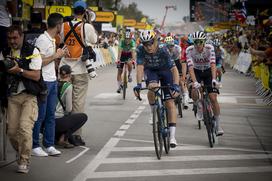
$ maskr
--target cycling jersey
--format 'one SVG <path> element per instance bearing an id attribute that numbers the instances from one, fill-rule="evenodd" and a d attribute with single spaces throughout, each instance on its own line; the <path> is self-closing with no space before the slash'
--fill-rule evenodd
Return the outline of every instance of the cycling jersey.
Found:
<path id="1" fill-rule="evenodd" d="M 146 52 L 142 44 L 137 48 L 136 53 L 137 51 L 137 64 L 140 65 L 144 65 L 145 69 L 158 70 L 163 70 L 167 69 L 169 70 L 175 66 L 175 64 L 170 55 L 166 47 L 158 47 L 158 50 L 153 54 Z"/>
<path id="2" fill-rule="evenodd" d="M 172 60 L 176 61 L 174 60 L 179 60 L 180 59 L 181 51 L 181 47 L 177 45 L 174 45 L 172 52 L 171 53 L 169 49 L 168 48 L 171 57 L 172 59 Z M 164 46 L 167 48 L 167 45 Z"/>
<path id="3" fill-rule="evenodd" d="M 133 52 L 136 48 L 136 45 L 134 40 L 132 39 L 127 45 L 125 41 L 126 40 L 121 40 L 120 45 L 119 43 L 119 48 L 123 49 L 122 50 L 120 60 L 121 62 L 125 62 L 132 58 L 132 50 Z"/>
<path id="4" fill-rule="evenodd" d="M 224 58 L 224 49 L 221 47 L 220 46 L 218 51 L 218 49 L 215 49 L 215 53 L 216 63 L 217 66 L 222 66 L 222 65 Z"/>
<path id="5" fill-rule="evenodd" d="M 189 46 L 186 50 L 186 54 L 187 62 L 189 67 L 193 66 L 195 68 L 193 69 L 201 70 L 205 70 L 210 68 L 211 66 L 211 64 L 215 63 L 215 54 L 213 45 L 205 44 L 202 52 L 199 52 L 195 49 L 194 45 Z"/>

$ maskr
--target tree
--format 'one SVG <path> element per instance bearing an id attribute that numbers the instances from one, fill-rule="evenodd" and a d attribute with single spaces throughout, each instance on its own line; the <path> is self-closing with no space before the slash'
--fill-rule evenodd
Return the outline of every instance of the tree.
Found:
<path id="1" fill-rule="evenodd" d="M 118 14 L 125 15 L 123 16 L 127 19 L 137 19 L 135 20 L 139 21 L 144 17 L 148 18 L 149 17 L 145 15 L 141 12 L 143 11 L 138 10 L 137 5 L 137 4 L 133 2 L 134 3 L 129 4 L 127 7 L 123 5 L 118 12 Z"/>

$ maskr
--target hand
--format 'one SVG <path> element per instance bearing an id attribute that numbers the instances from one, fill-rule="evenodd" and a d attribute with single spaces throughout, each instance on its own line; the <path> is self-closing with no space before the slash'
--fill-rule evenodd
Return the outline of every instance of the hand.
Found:
<path id="1" fill-rule="evenodd" d="M 54 56 L 56 57 L 54 57 L 55 59 L 62 58 L 65 54 L 65 50 L 66 52 L 65 47 L 61 48 L 63 49 L 59 48 L 58 48 Z"/>
<path id="2" fill-rule="evenodd" d="M 172 97 L 174 97 L 174 98 L 178 96 L 180 92 L 180 86 L 176 84 L 173 84 L 170 89 Z"/>
<path id="3" fill-rule="evenodd" d="M 213 79 L 212 82 L 212 87 L 217 87 L 218 85 L 218 83 L 216 79 Z"/>
<path id="4" fill-rule="evenodd" d="M 194 81 L 193 86 L 195 89 L 199 89 L 201 86 L 201 84 L 197 82 L 195 82 Z"/>
<path id="5" fill-rule="evenodd" d="M 18 64 L 14 59 L 15 65 L 16 66 L 14 66 L 7 71 L 8 73 L 13 74 L 18 74 L 21 70 L 21 69 L 18 65 Z"/>
<path id="6" fill-rule="evenodd" d="M 142 86 L 141 83 L 138 83 L 137 86 L 134 87 L 133 90 L 136 97 L 139 97 Z"/>

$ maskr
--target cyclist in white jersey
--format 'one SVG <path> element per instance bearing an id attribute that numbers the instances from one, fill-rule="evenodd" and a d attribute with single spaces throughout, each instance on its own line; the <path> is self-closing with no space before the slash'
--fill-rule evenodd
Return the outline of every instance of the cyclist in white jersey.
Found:
<path id="1" fill-rule="evenodd" d="M 219 117 L 220 113 L 220 108 L 217 99 L 217 95 L 219 92 L 217 88 L 216 88 L 218 84 L 216 80 L 216 67 L 214 47 L 208 44 L 205 44 L 206 36 L 204 32 L 199 32 L 199 31 L 194 33 L 192 37 L 193 39 L 194 45 L 189 46 L 186 50 L 187 59 L 187 63 L 189 68 L 189 73 L 193 82 L 192 99 L 197 102 L 198 96 L 196 89 L 200 88 L 201 86 L 200 82 L 203 81 L 204 85 L 207 86 L 209 95 L 213 108 L 214 116 L 216 124 L 216 135 L 219 136 L 223 135 L 224 131 L 219 125 L 220 119 Z"/>

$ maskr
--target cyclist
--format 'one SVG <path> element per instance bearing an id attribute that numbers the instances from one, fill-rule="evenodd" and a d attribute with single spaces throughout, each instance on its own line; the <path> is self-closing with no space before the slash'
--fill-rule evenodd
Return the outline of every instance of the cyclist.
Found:
<path id="1" fill-rule="evenodd" d="M 194 45 L 189 46 L 186 50 L 187 58 L 187 62 L 189 69 L 189 73 L 193 82 L 192 98 L 196 103 L 198 98 L 197 94 L 196 89 L 200 88 L 201 86 L 200 82 L 203 81 L 205 86 L 207 86 L 209 95 L 213 108 L 214 115 L 216 126 L 215 124 L 216 131 L 216 135 L 219 136 L 223 135 L 224 131 L 219 125 L 220 119 L 219 114 L 220 116 L 220 108 L 217 99 L 217 95 L 219 92 L 217 88 L 216 89 L 217 84 L 216 77 L 216 71 L 214 47 L 208 44 L 205 44 L 206 36 L 204 32 L 198 31 L 192 35 Z M 200 106 L 198 106 L 198 113 L 202 112 Z"/>
<path id="2" fill-rule="evenodd" d="M 135 96 L 138 97 L 142 86 L 141 82 L 145 73 L 146 78 L 146 82 L 149 89 L 159 86 L 159 81 L 161 82 L 161 86 L 169 86 L 172 88 L 163 91 L 166 101 L 166 106 L 168 110 L 169 125 L 170 133 L 170 145 L 173 149 L 177 144 L 175 137 L 176 125 L 177 114 L 176 113 L 176 108 L 174 102 L 174 98 L 178 96 L 180 91 L 178 71 L 175 64 L 172 60 L 168 51 L 165 47 L 159 47 L 157 39 L 154 30 L 146 30 L 140 33 L 140 37 L 142 44 L 137 49 L 137 71 L 136 75 L 137 79 L 137 85 L 134 89 Z M 152 111 L 154 104 L 155 100 L 155 96 L 153 91 L 149 91 L 147 97 Z"/>
<path id="3" fill-rule="evenodd" d="M 122 89 L 122 79 L 121 77 L 123 70 L 124 63 L 126 62 L 128 66 L 128 82 L 132 82 L 132 79 L 131 74 L 133 65 L 131 61 L 136 59 L 136 54 L 135 50 L 136 48 L 136 44 L 134 40 L 132 39 L 132 35 L 130 31 L 127 31 L 126 30 L 124 40 L 123 38 L 119 44 L 118 54 L 117 63 L 117 70 L 118 68 L 117 76 L 117 80 L 118 86 L 117 93 L 120 93 Z"/>
<path id="4" fill-rule="evenodd" d="M 215 51 L 216 62 L 217 74 L 217 79 L 219 84 L 219 88 L 223 87 L 222 86 L 221 79 L 222 81 L 222 74 L 224 71 L 224 65 L 223 67 L 224 59 L 224 50 L 221 46 L 221 44 L 219 39 L 215 39 L 213 42 L 213 44 Z"/>
<path id="5" fill-rule="evenodd" d="M 166 47 L 169 51 L 171 57 L 174 62 L 175 60 L 175 64 L 178 70 L 180 76 L 179 83 L 180 87 L 182 88 L 183 92 L 184 108 L 187 109 L 188 107 L 188 100 L 189 96 L 188 95 L 188 91 L 186 87 L 185 84 L 185 80 L 187 68 L 186 61 L 182 61 L 181 58 L 181 48 L 178 44 L 177 46 L 174 41 L 175 41 L 172 36 L 167 36 L 165 39 L 165 43 Z M 185 91 L 187 90 L 187 92 Z"/>

